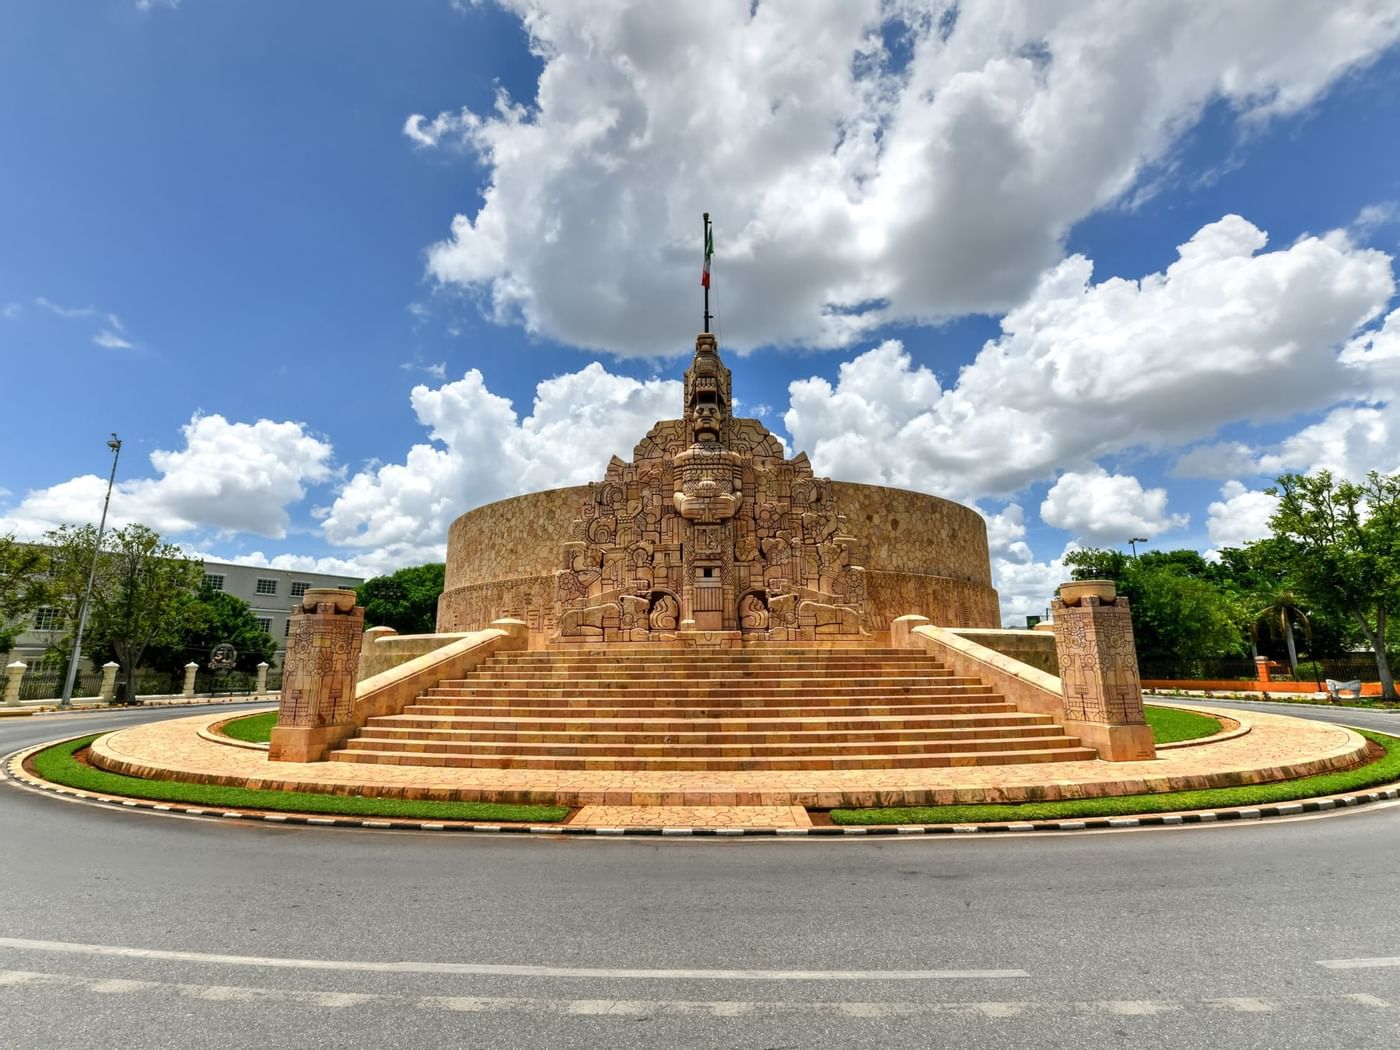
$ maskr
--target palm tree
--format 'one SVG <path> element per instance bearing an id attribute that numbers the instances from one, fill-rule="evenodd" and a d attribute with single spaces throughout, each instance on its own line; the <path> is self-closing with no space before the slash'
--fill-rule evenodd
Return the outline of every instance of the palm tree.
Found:
<path id="1" fill-rule="evenodd" d="M 1294 620 L 1299 621 L 1311 646 L 1311 626 L 1307 614 L 1301 606 L 1296 592 L 1286 586 L 1259 596 L 1264 603 L 1252 615 L 1254 623 L 1265 622 L 1272 631 L 1277 626 L 1281 631 L 1286 643 L 1292 677 L 1297 680 L 1297 655 L 1293 625 Z"/>

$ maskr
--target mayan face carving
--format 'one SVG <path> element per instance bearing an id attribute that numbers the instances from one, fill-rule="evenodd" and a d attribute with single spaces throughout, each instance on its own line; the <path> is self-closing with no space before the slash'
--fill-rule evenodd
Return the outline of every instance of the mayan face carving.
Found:
<path id="1" fill-rule="evenodd" d="M 673 638 L 688 632 L 729 632 L 776 640 L 864 634 L 864 570 L 852 563 L 852 542 L 828 481 L 814 476 L 805 454 L 785 459 L 781 443 L 756 420 L 731 418 L 730 372 L 720 361 L 712 334 L 701 334 L 685 383 L 684 419 L 658 422 L 636 447 L 631 462 L 614 459 L 579 511 L 556 585 L 561 640 L 643 641 Z"/>

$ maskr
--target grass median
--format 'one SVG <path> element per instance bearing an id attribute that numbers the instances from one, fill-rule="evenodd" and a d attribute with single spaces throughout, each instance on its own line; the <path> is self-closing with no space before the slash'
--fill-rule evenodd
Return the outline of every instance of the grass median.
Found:
<path id="1" fill-rule="evenodd" d="M 149 780 L 101 770 L 79 761 L 75 756 L 102 734 L 95 734 L 57 744 L 37 752 L 30 761 L 37 775 L 50 782 L 88 792 L 214 808 L 233 808 L 316 814 L 442 821 L 556 823 L 568 816 L 569 807 L 560 806 L 422 801 L 229 787 L 162 780 Z"/>
<path id="2" fill-rule="evenodd" d="M 1273 783 L 1230 788 L 1046 802 L 832 810 L 829 817 L 836 825 L 945 824 L 1045 821 L 1262 805 L 1357 791 L 1400 780 L 1400 738 L 1364 730 L 1356 731 L 1385 751 L 1383 757 L 1352 770 Z"/>
<path id="3" fill-rule="evenodd" d="M 1144 709 L 1146 721 L 1152 729 L 1155 744 L 1164 744 L 1203 738 L 1220 733 L 1223 727 L 1218 719 L 1198 713 L 1167 707 L 1147 705 Z"/>
<path id="4" fill-rule="evenodd" d="M 269 743 L 278 715 L 276 710 L 249 715 L 226 722 L 219 730 L 223 735 L 245 742 L 256 743 Z"/>

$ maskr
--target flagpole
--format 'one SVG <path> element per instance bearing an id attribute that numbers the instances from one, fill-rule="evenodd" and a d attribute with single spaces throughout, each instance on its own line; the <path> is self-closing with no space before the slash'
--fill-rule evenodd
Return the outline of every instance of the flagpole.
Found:
<path id="1" fill-rule="evenodd" d="M 704 299 L 703 332 L 709 333 L 711 316 L 709 305 L 709 284 L 708 279 L 704 285 Z M 704 249 L 708 249 L 709 241 L 710 217 L 708 212 L 703 212 L 703 236 L 702 245 Z"/>

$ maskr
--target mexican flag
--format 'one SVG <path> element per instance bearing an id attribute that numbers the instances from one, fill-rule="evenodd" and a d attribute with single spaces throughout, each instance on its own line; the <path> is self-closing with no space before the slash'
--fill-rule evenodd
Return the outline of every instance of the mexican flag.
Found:
<path id="1" fill-rule="evenodd" d="M 707 228 L 706 232 L 704 250 L 703 268 L 700 282 L 703 287 L 708 289 L 711 284 L 711 261 L 713 253 L 713 237 L 712 230 Z"/>

